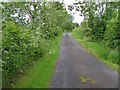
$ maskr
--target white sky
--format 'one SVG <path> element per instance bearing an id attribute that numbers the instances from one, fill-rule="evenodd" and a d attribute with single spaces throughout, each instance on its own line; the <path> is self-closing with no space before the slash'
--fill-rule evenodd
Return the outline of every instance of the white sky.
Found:
<path id="1" fill-rule="evenodd" d="M 81 17 L 79 14 L 81 13 L 79 12 L 71 11 L 75 13 L 73 14 L 72 14 L 74 18 L 73 22 L 81 24 L 80 23 L 84 20 L 84 16 Z M 63 0 L 64 3 L 67 11 L 68 11 L 69 14 L 70 12 L 68 10 L 67 6 L 79 1 L 84 1 L 82 0 Z"/>

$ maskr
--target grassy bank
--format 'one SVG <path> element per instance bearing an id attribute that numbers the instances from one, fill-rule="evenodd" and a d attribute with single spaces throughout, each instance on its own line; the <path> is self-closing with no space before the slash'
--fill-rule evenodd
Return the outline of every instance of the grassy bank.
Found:
<path id="1" fill-rule="evenodd" d="M 81 38 L 81 36 L 80 32 L 79 32 L 75 30 L 74 30 L 72 34 L 80 44 L 88 50 L 88 52 L 89 52 L 97 57 L 103 62 L 105 63 L 114 70 L 118 71 L 118 66 L 120 65 L 116 64 L 118 61 L 118 51 L 117 50 L 113 50 L 110 48 L 106 46 L 102 43 L 95 42 L 91 42 L 87 39 L 90 39 L 85 37 L 83 38 Z"/>
<path id="2" fill-rule="evenodd" d="M 56 63 L 58 56 L 59 48 L 61 37 L 62 36 L 58 37 L 57 39 L 52 39 L 50 43 L 49 51 L 50 52 L 46 53 L 46 55 L 42 58 L 37 57 L 40 58 L 35 62 L 33 66 L 32 65 L 29 69 L 28 68 L 25 72 L 15 83 L 14 87 L 17 88 L 48 88 L 50 84 L 50 81 L 51 77 L 53 74 L 56 64 Z"/>

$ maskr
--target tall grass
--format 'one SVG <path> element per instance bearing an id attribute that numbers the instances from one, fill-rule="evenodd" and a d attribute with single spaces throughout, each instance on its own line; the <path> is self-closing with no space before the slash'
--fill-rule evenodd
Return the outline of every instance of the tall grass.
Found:
<path id="1" fill-rule="evenodd" d="M 82 36 L 81 31 L 78 27 L 77 29 L 73 30 L 73 34 L 72 32 L 73 35 L 82 46 L 86 48 L 89 52 L 99 58 L 101 59 L 99 60 L 101 60 L 113 68 L 113 69 L 118 70 L 118 62 L 119 64 L 118 57 L 118 53 L 117 49 L 112 49 L 107 46 L 102 42 L 93 42 L 89 41 L 89 37 L 82 37 L 81 34 Z"/>
<path id="2" fill-rule="evenodd" d="M 60 35 L 59 37 L 55 38 L 50 41 L 49 52 L 47 52 L 45 56 L 43 58 L 39 58 L 38 56 L 38 61 L 35 62 L 33 66 L 26 70 L 26 71 L 22 76 L 22 77 L 18 79 L 15 83 L 14 87 L 17 88 L 48 88 L 50 84 L 50 81 L 54 71 L 56 64 L 56 63 L 58 56 L 59 48 L 61 37 Z"/>

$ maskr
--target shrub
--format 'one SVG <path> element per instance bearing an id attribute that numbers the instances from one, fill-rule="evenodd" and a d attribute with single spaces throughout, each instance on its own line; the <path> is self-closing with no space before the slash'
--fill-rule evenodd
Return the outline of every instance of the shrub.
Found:
<path id="1" fill-rule="evenodd" d="M 42 57 L 43 56 L 45 52 L 44 47 L 46 47 L 47 48 L 45 43 L 46 43 L 44 39 L 40 36 L 40 30 L 38 30 L 34 31 L 28 28 L 22 28 L 18 25 L 12 22 L 8 22 L 7 24 L 6 22 L 6 26 L 3 31 L 3 39 L 2 46 L 3 44 L 2 51 L 2 58 L 5 63 L 3 63 L 3 87 L 4 85 L 9 86 L 11 83 L 12 85 L 13 78 L 16 77 L 17 73 L 22 73 L 22 70 L 23 72 L 25 66 L 29 64 L 32 64 L 33 61 L 32 61 L 35 56 L 38 55 L 40 56 L 38 57 Z"/>
<path id="2" fill-rule="evenodd" d="M 106 29 L 104 37 L 105 41 L 105 44 L 112 48 L 116 48 L 118 45 L 118 30 L 117 26 L 118 18 L 116 17 L 117 18 L 112 18 L 108 23 Z"/>

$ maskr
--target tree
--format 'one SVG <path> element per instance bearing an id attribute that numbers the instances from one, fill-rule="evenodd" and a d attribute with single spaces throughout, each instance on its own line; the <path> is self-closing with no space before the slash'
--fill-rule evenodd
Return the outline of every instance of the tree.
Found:
<path id="1" fill-rule="evenodd" d="M 37 55 L 40 57 L 46 56 L 45 55 L 45 53 L 48 53 L 48 49 L 50 48 L 50 44 L 49 44 L 51 40 L 56 40 L 56 38 L 66 31 L 71 31 L 73 27 L 74 24 L 72 24 L 71 17 L 64 8 L 62 3 L 56 2 L 10 2 L 3 2 L 2 5 L 3 16 L 2 18 L 3 22 L 2 31 L 3 36 L 2 43 L 3 47 L 2 48 L 2 58 L 5 63 L 3 65 L 3 74 L 2 72 L 3 78 L 2 76 L 3 83 L 3 87 L 11 87 L 13 86 L 13 82 L 15 77 L 20 75 L 21 72 L 22 74 L 24 69 L 25 71 L 25 67 L 32 64 L 34 59 Z"/>

